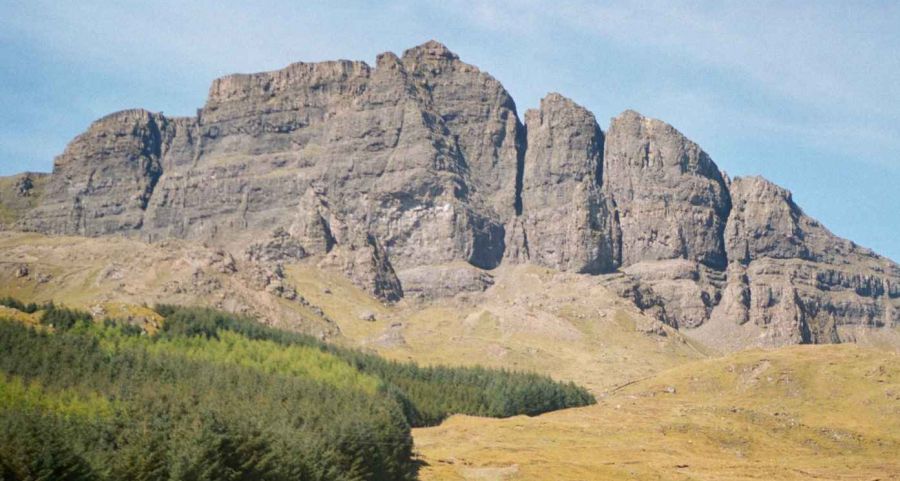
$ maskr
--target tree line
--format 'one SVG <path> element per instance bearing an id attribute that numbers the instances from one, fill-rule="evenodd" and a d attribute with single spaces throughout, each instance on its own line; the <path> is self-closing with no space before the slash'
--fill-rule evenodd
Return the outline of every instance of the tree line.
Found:
<path id="1" fill-rule="evenodd" d="M 417 476 L 409 427 L 431 425 L 454 413 L 493 416 L 529 414 L 595 402 L 586 390 L 538 375 L 480 368 L 422 367 L 324 343 L 312 337 L 268 327 L 249 319 L 209 309 L 156 306 L 164 321 L 160 332 L 152 337 L 130 324 L 116 321 L 94 322 L 88 313 L 49 304 L 42 307 L 41 322 L 54 329 L 34 329 L 9 319 L 0 322 L 0 480 L 73 480 L 409 480 Z"/>

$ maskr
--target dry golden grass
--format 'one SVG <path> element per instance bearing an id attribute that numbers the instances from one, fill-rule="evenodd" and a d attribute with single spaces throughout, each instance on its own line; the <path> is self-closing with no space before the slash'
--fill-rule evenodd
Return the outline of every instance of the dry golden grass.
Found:
<path id="1" fill-rule="evenodd" d="M 323 272 L 308 263 L 286 267 L 288 278 L 302 296 L 321 308 L 339 326 L 345 343 L 371 349 L 389 358 L 415 361 L 423 364 L 478 365 L 533 371 L 580 383 L 599 393 L 621 384 L 690 361 L 705 357 L 704 350 L 668 327 L 665 336 L 642 332 L 637 326 L 654 324 L 626 301 L 620 299 L 589 277 L 565 274 L 531 266 L 506 267 L 495 270 L 496 284 L 484 293 L 463 295 L 433 302 L 404 301 L 390 306 L 377 302 L 339 275 Z M 358 316 L 365 311 L 375 314 L 375 322 L 361 321 Z"/>
<path id="2" fill-rule="evenodd" d="M 286 267 L 287 280 L 311 305 L 282 299 L 247 284 L 240 259 L 237 273 L 221 273 L 207 262 L 210 250 L 181 241 L 150 245 L 127 239 L 89 239 L 0 232 L 0 295 L 12 295 L 24 301 L 54 301 L 152 325 L 159 320 L 144 306 L 159 302 L 205 305 L 237 311 L 251 305 L 261 317 L 278 320 L 283 327 L 309 327 L 332 321 L 341 331 L 333 341 L 374 350 L 387 357 L 429 364 L 482 365 L 535 371 L 588 386 L 599 397 L 599 405 L 536 416 L 497 420 L 458 416 L 435 428 L 414 430 L 415 443 L 426 464 L 421 471 L 422 480 L 600 480 L 607 479 L 694 480 L 804 479 L 847 480 L 900 479 L 900 378 L 897 353 L 846 345 L 795 347 L 771 351 L 751 351 L 720 357 L 672 329 L 663 328 L 664 336 L 653 333 L 659 326 L 590 278 L 526 266 L 495 269 L 496 284 L 485 292 L 432 302 L 402 301 L 395 305 L 383 305 L 339 275 L 318 270 L 314 260 Z M 895 333 L 853 333 L 868 344 L 896 348 Z M 24 279 L 12 275 L 24 263 L 33 271 Z M 21 322 L 37 323 L 37 315 L 21 316 Z M 359 319 L 366 312 L 375 314 L 374 322 Z"/>
<path id="3" fill-rule="evenodd" d="M 597 406 L 555 412 L 534 418 L 519 417 L 501 420 L 456 416 L 439 427 L 414 430 L 416 445 L 426 465 L 420 474 L 423 481 L 495 479 L 522 480 L 748 480 L 755 479 L 778 480 L 810 479 L 845 480 L 900 479 L 900 359 L 895 353 L 844 345 L 791 347 L 772 351 L 744 352 L 722 358 L 686 364 L 631 385 L 601 399 Z"/>
<path id="4" fill-rule="evenodd" d="M 43 302 L 48 301 L 93 311 L 105 311 L 108 305 L 126 318 L 143 315 L 131 309 L 144 309 L 157 303 L 208 306 L 255 316 L 283 327 L 305 328 L 316 333 L 327 330 L 330 326 L 307 306 L 274 296 L 251 284 L 242 265 L 237 272 L 223 272 L 215 250 L 187 242 L 169 241 L 153 244 L 118 237 L 94 238 L 43 235 L 0 231 L 0 295 L 9 295 L 25 301 Z M 23 265 L 28 267 L 29 276 L 17 277 L 15 271 Z"/>
<path id="5" fill-rule="evenodd" d="M 162 326 L 163 317 L 149 307 L 117 302 L 109 302 L 99 306 L 98 312 L 95 313 L 95 317 L 101 317 L 124 321 L 140 326 L 150 335 L 156 334 Z"/>

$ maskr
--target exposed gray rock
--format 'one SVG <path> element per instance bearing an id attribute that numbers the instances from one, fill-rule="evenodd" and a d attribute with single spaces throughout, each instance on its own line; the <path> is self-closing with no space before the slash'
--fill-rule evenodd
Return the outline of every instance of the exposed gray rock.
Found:
<path id="1" fill-rule="evenodd" d="M 728 322 L 735 323 L 741 325 L 749 321 L 750 292 L 749 283 L 745 268 L 738 263 L 731 263 L 728 268 L 726 276 L 726 283 L 722 289 L 720 302 L 716 306 L 710 314 L 710 318 L 719 318 L 724 319 Z"/>
<path id="2" fill-rule="evenodd" d="M 542 99 L 540 109 L 526 111 L 527 142 L 521 198 L 523 213 L 511 235 L 509 244 L 522 247 L 510 250 L 508 256 L 514 259 L 529 260 L 537 264 L 562 270 L 589 273 L 612 271 L 618 264 L 618 239 L 613 225 L 614 219 L 601 191 L 604 136 L 593 115 L 585 109 L 559 94 L 552 93 Z"/>
<path id="3" fill-rule="evenodd" d="M 78 234 L 92 236 L 142 228 L 145 209 L 162 172 L 160 163 L 166 119 L 160 115 L 141 110 L 129 110 L 109 115 L 93 123 L 88 130 L 72 141 L 54 163 L 54 173 L 51 177 L 40 205 L 21 221 L 25 228 L 45 232 Z"/>
<path id="4" fill-rule="evenodd" d="M 801 342 L 839 342 L 838 326 L 846 324 L 879 327 L 900 325 L 900 266 L 831 233 L 815 220 L 805 215 L 793 201 L 789 192 L 760 177 L 735 178 L 731 187 L 733 206 L 725 236 L 730 261 L 728 284 L 724 297 L 728 302 L 725 312 L 716 315 L 732 315 L 739 321 L 749 321 L 768 328 L 774 344 Z"/>
<path id="5" fill-rule="evenodd" d="M 622 296 L 630 298 L 645 312 L 670 325 L 683 328 L 694 328 L 711 321 L 720 326 L 731 324 L 736 332 L 747 322 L 759 329 L 749 345 L 774 346 L 801 343 L 840 342 L 840 326 L 894 327 L 900 324 L 900 294 L 897 280 L 900 276 L 900 269 L 896 264 L 829 232 L 816 221 L 808 217 L 794 204 L 788 191 L 758 177 L 735 179 L 730 185 L 733 204 L 724 237 L 730 263 L 724 272 L 698 263 L 682 260 L 640 262 L 624 269 L 625 276 L 608 278 L 606 282 Z M 716 339 L 703 339 L 712 344 L 718 343 Z"/>
<path id="6" fill-rule="evenodd" d="M 298 238 L 309 253 L 325 253 L 348 237 L 348 226 L 363 227 L 382 241 L 398 265 L 463 259 L 485 267 L 497 266 L 503 254 L 503 228 L 470 187 L 468 166 L 456 139 L 462 134 L 450 131 L 434 98 L 439 90 L 454 98 L 454 82 L 433 86 L 422 80 L 427 63 L 444 61 L 425 54 L 435 48 L 429 44 L 407 53 L 403 61 L 389 53 L 381 55 L 374 70 L 364 63 L 343 61 L 292 65 L 278 72 L 230 76 L 214 81 L 206 107 L 199 113 L 191 163 L 178 158 L 188 153 L 182 148 L 167 165 L 177 167 L 163 176 L 159 196 L 154 198 L 152 225 L 164 235 L 215 240 L 227 235 L 231 239 L 281 225 Z M 447 58 L 460 83 L 467 75 L 482 78 L 475 68 Z M 447 116 L 460 119 L 465 110 L 448 99 Z M 476 128 L 474 121 L 465 124 L 469 130 Z"/>
<path id="7" fill-rule="evenodd" d="M 347 276 L 354 284 L 382 300 L 389 302 L 399 300 L 403 295 L 403 290 L 384 249 L 372 234 L 365 234 L 356 236 L 351 242 L 337 246 L 319 263 L 319 267 L 335 271 Z"/>
<path id="8" fill-rule="evenodd" d="M 873 253 L 831 233 L 816 220 L 809 217 L 794 203 L 790 192 L 761 177 L 736 177 L 730 188 L 733 201 L 733 207 L 725 234 L 728 257 L 731 261 L 746 264 L 760 258 L 787 259 L 803 259 L 818 262 L 841 264 L 862 262 L 880 264 L 881 268 L 896 271 L 896 266 Z"/>
<path id="9" fill-rule="evenodd" d="M 41 201 L 43 192 L 50 175 L 44 173 L 25 172 L 7 177 L 0 177 L 0 230 L 9 229 L 32 211 Z"/>
<path id="10" fill-rule="evenodd" d="M 24 265 L 19 265 L 15 270 L 14 274 L 16 278 L 21 278 L 28 277 L 30 273 L 28 266 L 23 264 Z"/>
<path id="11" fill-rule="evenodd" d="M 324 193 L 313 187 L 308 189 L 301 200 L 296 216 L 296 220 L 289 227 L 291 237 L 296 239 L 305 252 L 316 254 L 323 254 L 329 252 L 337 242 L 331 229 L 333 223 L 337 229 L 343 230 L 339 222 L 331 213 Z"/>
<path id="12" fill-rule="evenodd" d="M 271 238 L 267 241 L 253 244 L 247 249 L 246 254 L 247 259 L 251 261 L 262 262 L 266 263 L 271 262 L 288 262 L 297 261 L 309 256 L 301 243 L 282 228 L 277 228 L 272 234 Z"/>
<path id="13" fill-rule="evenodd" d="M 689 328 L 699 326 L 708 319 L 713 309 L 720 301 L 720 289 L 724 281 L 724 274 L 698 263 L 682 259 L 673 259 L 665 261 L 653 261 L 635 264 L 624 269 L 625 273 L 634 279 L 649 292 L 642 292 L 643 302 L 656 306 L 665 314 L 659 318 L 673 327 Z"/>
<path id="14" fill-rule="evenodd" d="M 240 273 L 250 287 L 257 290 L 264 291 L 275 296 L 294 301 L 298 301 L 300 304 L 308 306 L 308 302 L 298 294 L 295 288 L 289 284 L 285 278 L 282 264 L 277 262 L 252 262 L 245 265 Z"/>
<path id="15" fill-rule="evenodd" d="M 730 207 L 730 200 L 724 177 L 707 154 L 671 126 L 658 120 L 647 118 L 633 111 L 626 111 L 612 120 L 606 139 L 603 170 L 603 189 L 615 204 L 621 233 L 621 266 L 628 266 L 637 262 L 681 258 L 699 262 L 714 268 L 723 268 L 727 265 L 723 235 Z"/>
<path id="16" fill-rule="evenodd" d="M 27 197 L 31 196 L 34 188 L 34 179 L 31 173 L 27 173 L 16 180 L 15 187 L 14 186 L 15 194 L 19 197 Z"/>
<path id="17" fill-rule="evenodd" d="M 482 292 L 494 284 L 494 278 L 489 273 L 473 266 L 460 263 L 456 264 L 432 266 L 422 266 L 400 271 L 398 275 L 406 297 L 425 299 L 434 299 L 452 297 L 462 293 Z"/>
<path id="18" fill-rule="evenodd" d="M 517 165 L 524 152 L 522 127 L 519 122 L 514 101 L 498 80 L 474 66 L 461 62 L 457 55 L 438 42 L 433 40 L 404 52 L 402 62 L 416 81 L 429 96 L 434 108 L 455 139 L 469 174 L 469 188 L 477 193 L 502 219 L 512 216 L 515 204 Z"/>

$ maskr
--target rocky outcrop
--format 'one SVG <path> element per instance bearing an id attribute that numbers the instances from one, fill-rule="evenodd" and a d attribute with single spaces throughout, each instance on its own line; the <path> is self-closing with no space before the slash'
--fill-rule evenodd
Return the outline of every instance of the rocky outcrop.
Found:
<path id="1" fill-rule="evenodd" d="M 603 187 L 616 206 L 621 237 L 621 265 L 626 266 L 643 261 L 680 258 L 698 262 L 714 268 L 724 268 L 727 263 L 723 235 L 730 207 L 730 197 L 722 174 L 706 153 L 672 127 L 660 121 L 644 117 L 633 111 L 627 111 L 612 120 L 606 139 L 603 170 Z"/>
<path id="2" fill-rule="evenodd" d="M 896 264 L 833 234 L 809 217 L 793 202 L 789 192 L 760 177 L 736 178 L 729 186 L 733 204 L 724 234 L 728 264 L 727 269 L 715 269 L 689 260 L 643 261 L 623 269 L 624 277 L 614 277 L 605 281 L 621 295 L 630 298 L 646 312 L 675 327 L 696 328 L 711 322 L 719 327 L 713 331 L 717 337 L 736 335 L 747 338 L 734 347 L 841 342 L 841 326 L 891 328 L 900 324 L 898 282 L 900 270 Z M 709 330 L 701 329 L 697 333 L 710 345 L 718 344 L 721 339 L 709 338 Z"/>
<path id="3" fill-rule="evenodd" d="M 26 172 L 7 177 L 0 177 L 0 230 L 7 229 L 14 226 L 28 214 L 40 203 L 48 180 L 50 175 L 43 173 Z"/>
<path id="4" fill-rule="evenodd" d="M 478 293 L 484 291 L 494 284 L 494 278 L 487 272 L 467 264 L 454 264 L 434 266 L 421 266 L 399 272 L 398 276 L 403 289 L 403 295 L 407 297 L 428 300 L 453 297 L 462 293 Z"/>
<path id="5" fill-rule="evenodd" d="M 519 161 L 525 151 L 522 136 L 523 130 L 518 118 L 514 101 L 499 81 L 475 67 L 460 61 L 457 55 L 438 42 L 430 41 L 404 52 L 402 62 L 423 91 L 427 92 L 434 108 L 454 138 L 469 174 L 467 187 L 480 194 L 481 199 L 503 219 L 513 214 L 516 198 L 516 180 Z"/>
<path id="6" fill-rule="evenodd" d="M 27 173 L 16 179 L 13 190 L 14 194 L 18 197 L 31 197 L 33 193 L 35 186 L 34 176 L 29 173 Z"/>
<path id="7" fill-rule="evenodd" d="M 405 296 L 427 300 L 483 291 L 494 281 L 489 271 L 502 263 L 531 263 L 564 271 L 603 275 L 596 278 L 664 323 L 698 334 L 712 324 L 723 337 L 736 332 L 760 345 L 840 341 L 841 326 L 896 326 L 900 321 L 900 267 L 831 233 L 795 205 L 788 191 L 758 177 L 729 180 L 702 149 L 668 124 L 628 110 L 613 119 L 605 135 L 591 112 L 559 94 L 549 94 L 520 123 L 511 96 L 496 79 L 463 61 L 446 47 L 432 41 L 397 54 L 379 54 L 375 66 L 356 61 L 297 63 L 277 71 L 227 76 L 213 81 L 206 104 L 192 118 L 169 118 L 141 110 L 118 112 L 97 121 L 59 156 L 43 191 L 0 182 L 0 221 L 26 230 L 90 236 L 120 234 L 152 241 L 173 238 L 198 240 L 267 267 L 311 258 L 323 268 L 339 272 L 385 302 Z M 259 272 L 260 283 L 289 297 L 274 268 Z"/>
<path id="8" fill-rule="evenodd" d="M 543 99 L 539 110 L 526 111 L 527 141 L 521 198 L 523 212 L 517 229 L 510 230 L 513 236 L 521 235 L 521 249 L 511 250 L 510 257 L 519 260 L 529 260 L 537 264 L 562 270 L 587 273 L 611 272 L 618 264 L 619 240 L 613 224 L 615 220 L 601 190 L 604 136 L 592 113 L 566 98 L 554 92 Z"/>
<path id="9" fill-rule="evenodd" d="M 389 53 L 379 56 L 376 67 L 349 61 L 295 64 L 276 72 L 229 76 L 213 82 L 206 106 L 199 113 L 195 130 L 185 126 L 184 144 L 194 142 L 189 162 L 186 148 L 174 151 L 151 207 L 149 234 L 157 238 L 171 236 L 217 240 L 246 236 L 281 224 L 312 253 L 328 253 L 335 244 L 349 243 L 348 226 L 362 226 L 387 248 L 397 266 L 464 259 L 482 267 L 495 267 L 503 256 L 503 227 L 490 207 L 493 183 L 477 189 L 469 179 L 476 176 L 470 168 L 482 162 L 495 165 L 467 134 L 490 129 L 469 110 L 477 109 L 477 102 L 460 98 L 475 83 L 488 81 L 486 76 L 430 43 L 406 53 L 403 60 Z M 442 71 L 454 72 L 452 81 L 440 76 L 440 83 L 432 78 Z M 466 158 L 463 146 L 479 155 Z M 515 111 L 504 115 L 515 120 Z M 445 117 L 457 126 L 454 132 Z M 506 108 L 505 99 L 496 109 Z M 514 178 L 515 158 L 511 162 Z"/>
<path id="10" fill-rule="evenodd" d="M 57 158 L 41 204 L 22 221 L 24 228 L 46 232 L 77 234 L 91 236 L 139 229 L 143 226 L 144 214 L 154 189 L 162 173 L 161 161 L 164 132 L 166 128 L 166 118 L 143 110 L 129 110 L 110 115 L 93 123 L 88 130 L 70 143 L 63 154 Z"/>
<path id="11" fill-rule="evenodd" d="M 778 259 L 797 259 L 838 264 L 853 264 L 874 262 L 883 264 L 883 260 L 868 249 L 861 248 L 852 242 L 835 236 L 814 219 L 807 217 L 794 202 L 789 191 L 772 183 L 761 177 L 736 178 L 730 187 L 734 205 L 725 234 L 727 254 L 730 260 L 747 264 L 755 260 L 767 258 Z"/>
<path id="12" fill-rule="evenodd" d="M 365 234 L 353 239 L 349 244 L 339 246 L 331 251 L 319 264 L 320 268 L 337 272 L 349 278 L 354 284 L 378 298 L 390 302 L 398 300 L 403 296 L 402 287 L 384 249 L 371 234 Z"/>
<path id="13" fill-rule="evenodd" d="M 800 342 L 840 342 L 838 328 L 842 325 L 892 327 L 900 324 L 900 266 L 831 233 L 815 220 L 805 215 L 793 201 L 790 192 L 760 177 L 736 178 L 731 185 L 733 205 L 725 236 L 729 259 L 728 282 L 723 298 L 728 301 L 716 315 L 771 328 L 766 334 L 774 345 Z"/>
<path id="14" fill-rule="evenodd" d="M 639 284 L 653 292 L 649 295 L 645 293 L 643 297 L 653 300 L 648 304 L 655 305 L 659 311 L 657 317 L 673 327 L 690 328 L 699 326 L 709 318 L 713 309 L 721 300 L 720 289 L 725 279 L 725 274 L 695 262 L 682 259 L 672 259 L 661 261 L 651 261 L 634 264 L 624 269 L 624 273 Z"/>
<path id="15" fill-rule="evenodd" d="M 245 253 L 247 260 L 262 263 L 274 263 L 295 262 L 307 257 L 309 255 L 301 242 L 292 236 L 282 228 L 277 228 L 272 234 L 270 239 L 265 241 L 252 244 Z"/>

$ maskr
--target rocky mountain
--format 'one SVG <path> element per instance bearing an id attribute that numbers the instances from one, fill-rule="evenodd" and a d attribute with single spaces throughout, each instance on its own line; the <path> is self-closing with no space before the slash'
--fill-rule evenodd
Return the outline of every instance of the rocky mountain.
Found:
<path id="1" fill-rule="evenodd" d="M 786 190 L 758 177 L 729 179 L 699 146 L 665 123 L 628 110 L 613 119 L 605 134 L 590 111 L 553 92 L 520 121 L 512 97 L 495 78 L 464 62 L 442 44 L 431 41 L 402 53 L 379 54 L 375 67 L 356 61 L 297 63 L 275 72 L 232 75 L 213 81 L 206 104 L 191 118 L 173 118 L 139 109 L 115 113 L 96 121 L 59 156 L 39 198 L 5 225 L 20 230 L 83 236 L 123 235 L 153 242 L 174 238 L 202 241 L 247 258 L 275 264 L 312 256 L 323 269 L 339 272 L 381 299 L 436 298 L 488 288 L 492 271 L 502 264 L 532 264 L 590 276 L 669 325 L 727 347 L 848 341 L 862 330 L 900 326 L 900 265 L 834 235 L 802 212 Z"/>

